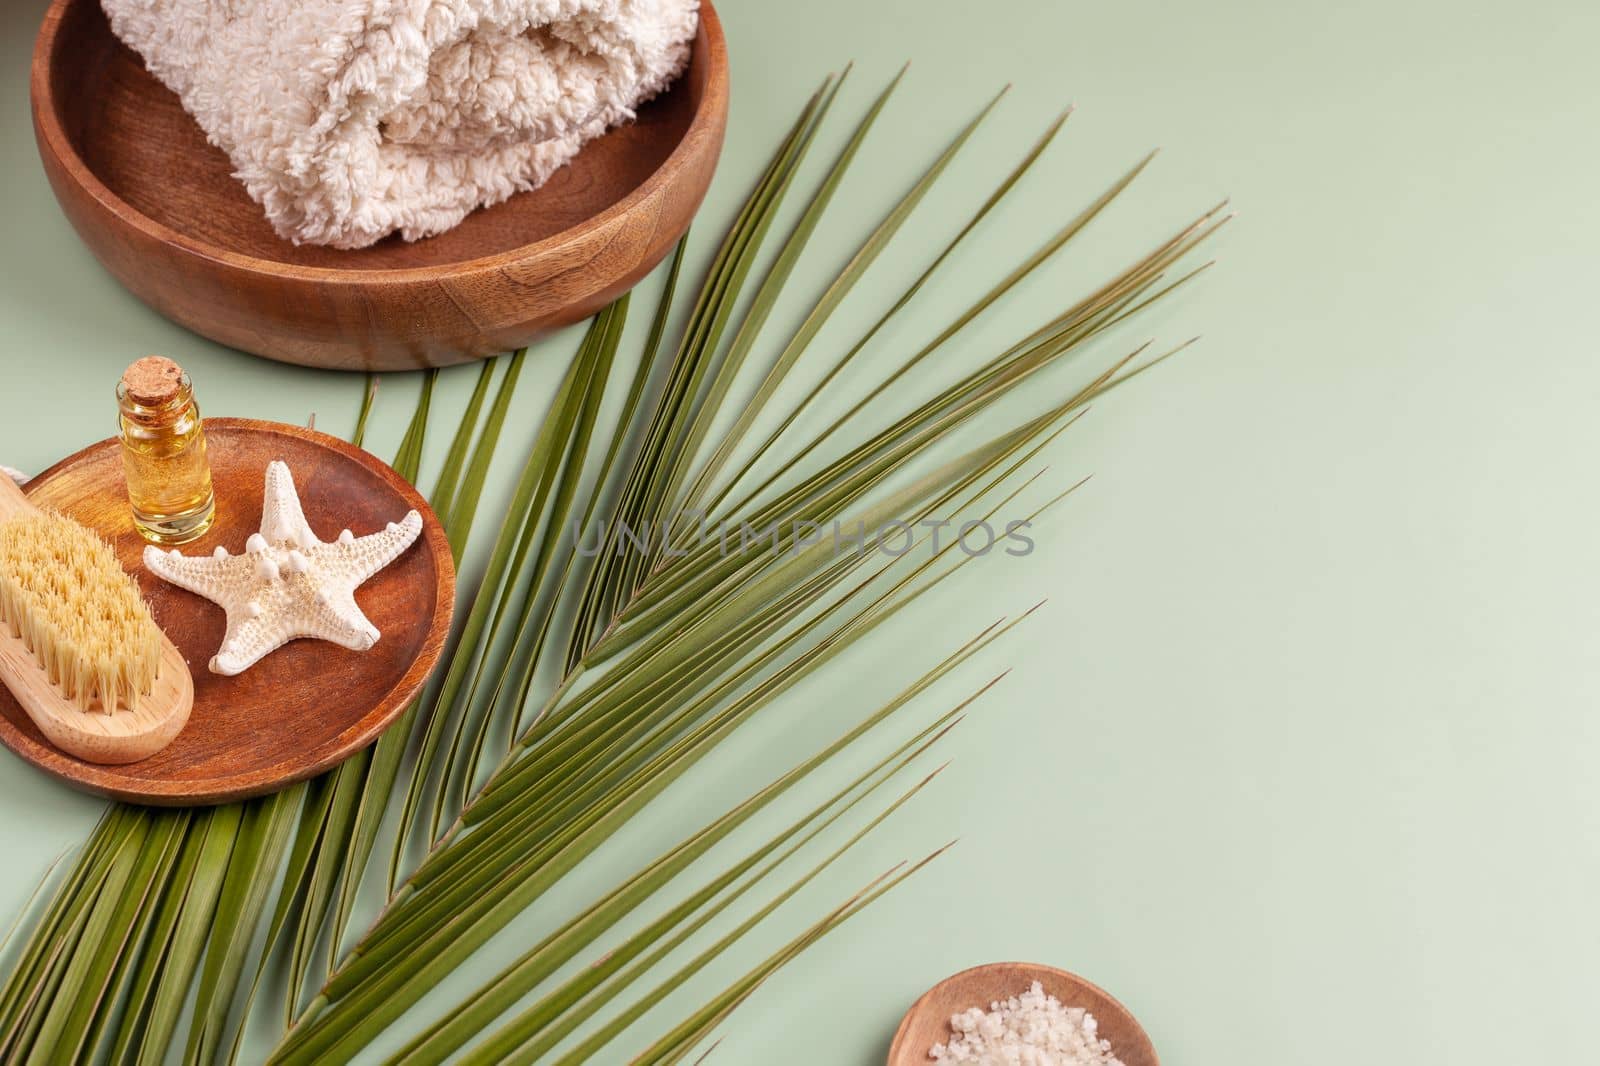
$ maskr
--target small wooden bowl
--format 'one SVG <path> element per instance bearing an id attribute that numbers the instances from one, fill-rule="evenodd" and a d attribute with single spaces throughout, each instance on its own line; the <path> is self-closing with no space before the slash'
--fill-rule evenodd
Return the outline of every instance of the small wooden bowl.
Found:
<path id="1" fill-rule="evenodd" d="M 539 189 L 473 214 L 449 233 L 409 244 L 396 237 L 355 252 L 281 241 L 237 180 L 225 155 L 111 31 L 98 0 L 54 0 L 37 39 L 31 73 L 32 113 L 43 166 L 61 207 L 92 252 L 121 283 L 158 312 L 215 341 L 269 358 L 323 368 L 390 370 L 446 365 L 502 353 L 595 312 L 642 279 L 685 233 L 708 188 L 722 145 L 728 106 L 728 66 L 724 39 L 716 11 L 705 1 L 689 68 L 665 94 L 640 109 L 637 121 L 598 138 Z"/>
<path id="2" fill-rule="evenodd" d="M 112 543 L 128 573 L 135 575 L 157 621 L 190 665 L 196 689 L 189 723 L 167 747 L 140 762 L 117 766 L 88 764 L 51 746 L 9 692 L 0 687 L 0 741 L 30 763 L 75 787 L 122 800 L 165 806 L 214 804 L 269 793 L 329 768 L 373 742 L 415 697 L 440 656 L 451 623 L 455 586 L 451 551 L 440 524 L 418 492 L 377 458 L 335 438 L 304 428 L 240 419 L 208 419 L 205 424 L 217 503 L 217 519 L 206 536 L 180 549 L 187 555 L 208 554 L 219 544 L 237 552 L 260 525 L 265 466 L 275 458 L 289 463 L 310 526 L 326 540 L 346 526 L 359 535 L 380 529 L 414 507 L 425 519 L 419 541 L 357 590 L 357 602 L 383 635 L 373 648 L 359 654 L 322 641 L 294 640 L 237 677 L 219 677 L 206 669 L 226 630 L 222 608 L 152 576 L 140 561 L 144 543 L 134 529 L 126 502 L 120 445 L 115 439 L 93 445 L 47 470 L 24 487 L 33 503 L 52 506 L 99 532 Z"/>
<path id="3" fill-rule="evenodd" d="M 966 970 L 942 981 L 913 1004 L 900 1025 L 888 1055 L 887 1066 L 930 1066 L 929 1052 L 934 1044 L 948 1041 L 953 1034 L 948 1022 L 953 1015 L 975 1006 L 988 1010 L 993 1002 L 1023 993 L 1036 981 L 1065 1006 L 1085 1008 L 1097 1021 L 1099 1038 L 1110 1042 L 1112 1054 L 1126 1066 L 1160 1066 L 1151 1040 L 1127 1008 L 1099 987 L 1069 972 L 1037 964 L 1008 962 L 987 964 Z"/>

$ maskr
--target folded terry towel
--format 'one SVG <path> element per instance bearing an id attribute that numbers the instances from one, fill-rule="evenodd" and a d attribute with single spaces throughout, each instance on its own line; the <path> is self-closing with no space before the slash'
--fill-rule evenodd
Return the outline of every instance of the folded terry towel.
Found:
<path id="1" fill-rule="evenodd" d="M 631 118 L 637 106 L 663 89 L 685 66 L 696 25 L 698 0 L 101 0 L 117 35 L 143 57 L 149 70 L 176 93 L 213 142 L 228 153 L 241 180 L 283 238 L 346 248 L 364 247 L 398 230 L 409 241 L 448 230 L 470 212 L 541 184 L 588 140 Z"/>

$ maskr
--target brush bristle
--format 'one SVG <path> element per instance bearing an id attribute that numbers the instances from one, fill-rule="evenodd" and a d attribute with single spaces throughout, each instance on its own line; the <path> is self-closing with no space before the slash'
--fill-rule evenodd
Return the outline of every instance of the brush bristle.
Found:
<path id="1" fill-rule="evenodd" d="M 133 581 L 123 570 L 112 548 L 98 536 L 62 515 L 48 513 L 0 522 L 0 620 L 23 641 L 52 682 L 85 712 L 95 705 L 107 715 L 132 706 L 154 686 L 161 655 L 161 634 Z"/>

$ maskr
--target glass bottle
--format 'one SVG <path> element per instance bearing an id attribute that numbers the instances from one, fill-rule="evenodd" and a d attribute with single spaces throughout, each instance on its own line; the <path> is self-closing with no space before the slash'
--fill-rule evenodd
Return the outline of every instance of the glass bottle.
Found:
<path id="1" fill-rule="evenodd" d="M 207 531 L 214 518 L 214 496 L 202 422 L 189 377 L 174 361 L 151 355 L 129 366 L 117 387 L 120 433 L 128 495 L 136 528 L 147 542 L 162 545 L 178 545 L 197 539 Z"/>

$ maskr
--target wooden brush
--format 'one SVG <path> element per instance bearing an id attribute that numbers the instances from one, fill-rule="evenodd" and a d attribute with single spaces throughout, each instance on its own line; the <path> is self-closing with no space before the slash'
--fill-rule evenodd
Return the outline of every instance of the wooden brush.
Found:
<path id="1" fill-rule="evenodd" d="M 155 623 L 134 582 L 121 567 L 112 548 L 92 532 L 62 515 L 44 512 L 30 503 L 9 477 L 0 474 L 0 678 L 50 743 L 88 762 L 120 764 L 144 759 L 169 743 L 185 725 L 193 703 L 193 683 L 186 662 Z"/>

